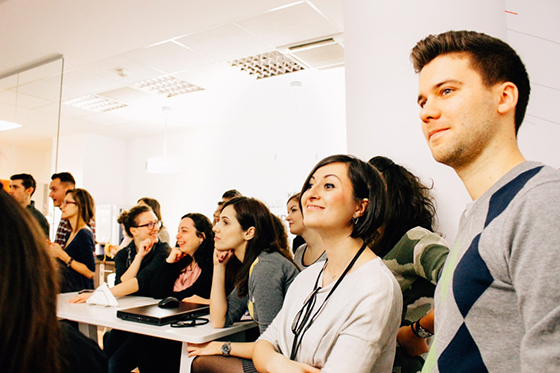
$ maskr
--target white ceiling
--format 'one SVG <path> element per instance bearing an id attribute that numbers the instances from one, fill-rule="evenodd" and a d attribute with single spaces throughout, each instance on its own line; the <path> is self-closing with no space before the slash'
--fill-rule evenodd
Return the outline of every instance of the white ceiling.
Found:
<path id="1" fill-rule="evenodd" d="M 102 95 L 127 103 L 128 107 L 104 113 L 98 113 L 62 104 L 62 133 L 92 132 L 122 138 L 145 136 L 161 132 L 161 127 L 152 124 L 162 122 L 162 105 L 173 106 L 173 116 L 182 120 L 176 126 L 182 127 L 199 123 L 190 102 L 195 94 L 211 100 L 212 92 L 234 86 L 257 84 L 254 78 L 229 65 L 227 61 L 275 50 L 279 48 L 335 35 L 338 41 L 343 30 L 342 19 L 343 0 L 314 0 L 310 1 L 270 0 L 245 1 L 235 0 L 177 1 L 163 0 L 76 1 L 10 0 L 0 4 L 0 35 L 7 36 L 0 39 L 0 77 L 57 54 L 64 55 L 64 69 L 62 102 L 88 94 Z M 38 80 L 22 85 L 22 77 L 17 88 L 13 77 L 0 81 L 0 110 L 9 111 L 17 97 L 18 113 L 13 115 L 27 120 L 25 127 L 16 131 L 28 144 L 45 133 L 37 128 L 45 123 L 41 119 L 42 115 L 54 116 L 59 106 L 54 100 L 59 89 L 60 76 L 53 73 Z M 165 99 L 131 88 L 134 83 L 165 75 L 171 75 L 202 87 L 205 91 Z M 124 69 L 126 77 L 119 76 L 117 69 Z M 12 141 L 18 141 L 17 135 L 12 135 Z"/>
<path id="2" fill-rule="evenodd" d="M 254 79 L 230 66 L 226 61 L 275 50 L 286 51 L 288 46 L 332 36 L 339 41 L 343 34 L 343 0 L 207 0 L 203 1 L 169 0 L 72 0 L 8 0 L 0 3 L 0 77 L 56 55 L 64 55 L 63 102 L 87 94 L 104 94 L 128 103 L 129 107 L 105 113 L 98 113 L 62 105 L 61 127 L 64 133 L 92 132 L 126 139 L 152 135 L 162 130 L 153 123 L 161 123 L 163 105 L 173 106 L 174 115 L 183 119 L 173 125 L 180 127 L 199 124 L 204 115 L 195 110 L 203 101 L 211 102 L 213 93 L 236 86 L 259 84 Z M 525 60 L 533 82 L 533 94 L 527 120 L 534 123 L 544 122 L 560 126 L 560 105 L 540 105 L 539 97 L 552 97 L 554 102 L 560 102 L 560 7 L 556 0 L 505 0 L 508 40 Z M 19 117 L 37 126 L 17 130 L 28 144 L 43 136 L 52 136 L 52 130 L 37 127 L 45 115 L 51 117 L 58 112 L 58 104 L 51 99 L 57 95 L 60 78 L 54 70 L 46 76 L 35 76 L 30 72 L 20 77 L 19 88 L 14 88 L 17 81 L 13 76 L 0 81 L 0 115 L 17 101 Z M 130 88 L 133 83 L 164 75 L 171 75 L 202 87 L 205 91 L 164 99 Z M 343 41 L 315 58 L 332 57 L 340 63 L 343 46 Z M 549 51 L 550 58 L 533 58 L 543 50 Z M 125 78 L 118 75 L 117 69 L 126 69 Z M 307 53 L 303 51 L 297 55 L 303 59 Z"/>

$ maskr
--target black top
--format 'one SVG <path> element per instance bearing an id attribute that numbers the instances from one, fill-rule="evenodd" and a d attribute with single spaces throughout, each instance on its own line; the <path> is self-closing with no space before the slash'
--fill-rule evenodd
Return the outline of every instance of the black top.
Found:
<path id="1" fill-rule="evenodd" d="M 49 224 L 47 220 L 43 214 L 38 210 L 34 207 L 35 202 L 31 200 L 31 203 L 27 206 L 27 210 L 31 213 L 38 222 L 44 233 L 47 238 L 49 237 Z"/>
<path id="2" fill-rule="evenodd" d="M 175 281 L 183 270 L 190 264 L 190 257 L 187 255 L 178 262 L 174 263 L 170 263 L 164 262 L 160 269 L 152 281 L 151 291 L 154 298 L 164 298 L 169 296 L 173 296 L 180 300 L 195 295 L 208 299 L 210 296 L 213 272 L 213 261 L 208 259 L 206 265 L 201 266 L 201 274 L 191 286 L 179 292 L 173 291 Z"/>
<path id="3" fill-rule="evenodd" d="M 66 322 L 60 322 L 62 338 L 60 343 L 62 362 L 62 371 L 69 373 L 79 372 L 82 373 L 104 373 L 108 371 L 107 358 L 96 343 L 92 340 L 86 337 L 78 330 Z"/>
<path id="4" fill-rule="evenodd" d="M 66 246 L 65 250 L 68 255 L 76 261 L 86 265 L 90 271 L 95 272 L 95 260 L 94 255 L 95 243 L 92 231 L 87 228 L 82 228 L 76 235 L 72 241 Z M 66 263 L 59 261 L 60 265 L 61 283 L 61 293 L 77 291 L 84 289 L 94 289 L 94 283 L 93 279 L 89 279 L 79 273 L 66 265 Z"/>
<path id="5" fill-rule="evenodd" d="M 150 252 L 143 258 L 136 278 L 138 282 L 139 290 L 133 294 L 143 296 L 150 296 L 150 290 L 152 279 L 159 270 L 169 253 L 170 249 L 169 244 L 159 241 L 154 244 Z M 128 246 L 120 250 L 115 257 L 115 270 L 116 274 L 115 283 L 117 285 L 121 283 L 121 277 L 127 270 L 137 254 L 137 249 L 133 240 Z"/>

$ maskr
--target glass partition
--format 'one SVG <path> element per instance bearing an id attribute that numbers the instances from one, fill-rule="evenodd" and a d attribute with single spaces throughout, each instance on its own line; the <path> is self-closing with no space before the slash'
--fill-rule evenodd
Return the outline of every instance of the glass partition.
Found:
<path id="1" fill-rule="evenodd" d="M 51 174 L 57 170 L 57 154 L 60 114 L 61 89 L 63 72 L 63 60 L 61 56 L 42 63 L 22 69 L 9 75 L 0 77 L 0 178 L 6 191 L 11 175 L 21 173 L 31 174 L 37 182 L 37 188 L 31 199 L 35 201 L 35 207 L 45 214 L 52 226 L 53 212 L 48 196 L 48 188 Z"/>

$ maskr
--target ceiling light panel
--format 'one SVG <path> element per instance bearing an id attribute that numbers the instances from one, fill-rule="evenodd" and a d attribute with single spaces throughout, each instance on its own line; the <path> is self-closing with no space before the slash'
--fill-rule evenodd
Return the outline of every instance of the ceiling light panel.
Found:
<path id="1" fill-rule="evenodd" d="M 245 58 L 230 61 L 231 66 L 237 67 L 246 72 L 257 77 L 257 79 L 261 79 L 281 75 L 302 70 L 305 68 L 289 58 L 278 52 L 274 51 Z"/>
<path id="2" fill-rule="evenodd" d="M 22 125 L 17 123 L 3 120 L 0 120 L 0 131 L 5 131 L 22 127 Z"/>
<path id="3" fill-rule="evenodd" d="M 168 98 L 188 93 L 205 90 L 202 88 L 172 76 L 161 76 L 161 77 L 150 79 L 134 84 L 133 87 L 140 90 Z"/>
<path id="4" fill-rule="evenodd" d="M 99 112 L 105 112 L 127 107 L 128 105 L 111 99 L 94 95 L 88 95 L 80 97 L 64 102 L 64 104 L 87 110 Z"/>

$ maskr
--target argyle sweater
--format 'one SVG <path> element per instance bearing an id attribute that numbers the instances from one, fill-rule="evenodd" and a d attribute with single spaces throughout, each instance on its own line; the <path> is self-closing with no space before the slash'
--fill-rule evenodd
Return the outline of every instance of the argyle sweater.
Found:
<path id="1" fill-rule="evenodd" d="M 449 255 L 441 278 L 436 289 L 436 336 L 422 372 L 508 372 L 558 372 L 560 365 L 560 289 L 558 277 L 560 270 L 560 172 L 536 162 L 524 162 L 508 172 L 482 196 L 470 204 L 462 216 L 456 243 Z"/>

